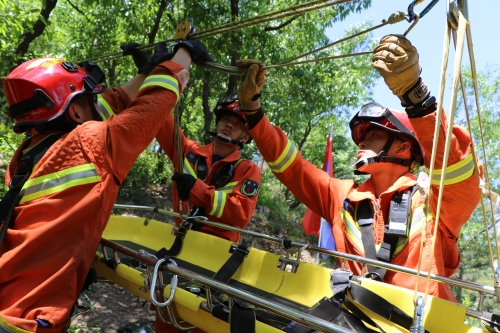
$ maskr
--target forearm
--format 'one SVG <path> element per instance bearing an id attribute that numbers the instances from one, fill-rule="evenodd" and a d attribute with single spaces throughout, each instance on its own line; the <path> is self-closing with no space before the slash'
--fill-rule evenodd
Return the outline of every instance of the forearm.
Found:
<path id="1" fill-rule="evenodd" d="M 140 73 L 127 82 L 120 87 L 127 93 L 131 100 L 133 100 L 137 97 L 139 90 L 147 76 L 143 73 Z"/>

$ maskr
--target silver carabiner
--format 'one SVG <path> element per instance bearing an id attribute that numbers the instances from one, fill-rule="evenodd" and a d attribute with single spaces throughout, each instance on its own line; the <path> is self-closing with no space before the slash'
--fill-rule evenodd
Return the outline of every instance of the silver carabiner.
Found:
<path id="1" fill-rule="evenodd" d="M 155 298 L 155 290 L 157 277 L 159 268 L 165 261 L 165 259 L 161 259 L 157 261 L 154 269 L 151 283 L 150 294 L 150 299 L 152 304 L 160 308 L 167 306 L 171 303 L 174 297 L 177 286 L 178 278 L 177 274 L 174 274 L 171 280 L 170 289 L 170 294 L 168 299 L 163 303 L 158 302 Z M 177 267 L 176 262 L 169 258 L 169 263 Z"/>

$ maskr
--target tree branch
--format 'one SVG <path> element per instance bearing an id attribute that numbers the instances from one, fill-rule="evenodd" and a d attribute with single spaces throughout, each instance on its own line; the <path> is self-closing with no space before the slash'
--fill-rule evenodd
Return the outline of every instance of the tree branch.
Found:
<path id="1" fill-rule="evenodd" d="M 88 23 L 92 23 L 92 21 L 87 17 L 86 16 L 80 9 L 69 0 L 67 0 L 67 1 L 73 9 L 74 9 L 80 14 L 81 14 Z"/>
<path id="2" fill-rule="evenodd" d="M 174 29 L 176 29 L 177 24 L 175 20 L 172 15 L 168 12 L 167 11 L 167 16 L 170 22 Z"/>
<path id="3" fill-rule="evenodd" d="M 162 16 L 167 6 L 167 1 L 165 0 L 160 0 L 160 5 L 157 12 L 153 27 L 152 27 L 151 31 L 148 35 L 148 44 L 151 44 L 155 42 L 156 35 L 158 31 Z"/>
<path id="4" fill-rule="evenodd" d="M 290 18 L 290 19 L 281 24 L 277 26 L 269 26 L 264 28 L 264 31 L 275 31 L 280 29 L 288 25 L 301 16 L 299 15 L 297 15 Z"/>
<path id="5" fill-rule="evenodd" d="M 27 53 L 30 43 L 44 32 L 48 19 L 52 11 L 55 7 L 58 0 L 46 0 L 45 8 L 41 8 L 40 15 L 41 17 L 37 20 L 33 26 L 33 32 L 28 32 L 24 33 L 21 37 L 21 41 L 15 51 L 15 54 L 22 56 Z M 19 64 L 24 60 L 19 59 L 17 64 Z"/>

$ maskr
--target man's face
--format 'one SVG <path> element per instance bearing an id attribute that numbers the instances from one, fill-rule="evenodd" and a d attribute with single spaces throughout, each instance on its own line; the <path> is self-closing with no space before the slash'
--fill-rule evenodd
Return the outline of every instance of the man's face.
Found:
<path id="1" fill-rule="evenodd" d="M 244 137 L 248 134 L 246 130 L 245 125 L 241 118 L 237 116 L 229 114 L 224 114 L 216 124 L 216 133 L 221 134 L 234 140 L 240 139 Z"/>
<path id="2" fill-rule="evenodd" d="M 367 129 L 364 139 L 359 143 L 359 149 L 357 155 L 357 160 L 364 158 L 375 157 L 381 151 L 388 140 L 390 135 L 388 131 L 374 127 Z"/>

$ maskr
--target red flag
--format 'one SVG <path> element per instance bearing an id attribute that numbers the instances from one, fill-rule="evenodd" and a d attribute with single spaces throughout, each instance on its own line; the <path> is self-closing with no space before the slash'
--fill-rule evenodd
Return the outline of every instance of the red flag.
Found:
<path id="1" fill-rule="evenodd" d="M 308 235 L 315 234 L 319 236 L 321 223 L 321 217 L 309 209 L 307 209 L 302 221 L 302 225 L 306 234 Z M 323 170 L 328 173 L 330 177 L 333 177 L 332 149 L 332 130 L 331 128 L 328 137 L 324 159 Z"/>

